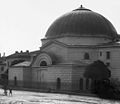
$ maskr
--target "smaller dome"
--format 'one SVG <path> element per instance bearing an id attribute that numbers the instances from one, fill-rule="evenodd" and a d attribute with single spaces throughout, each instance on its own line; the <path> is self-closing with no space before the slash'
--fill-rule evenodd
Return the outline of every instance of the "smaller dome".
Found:
<path id="1" fill-rule="evenodd" d="M 102 37 L 107 37 L 113 40 L 114 39 L 117 37 L 118 37 L 117 32 L 113 25 L 112 26 L 111 22 L 101 15 L 97 13 L 85 8 L 82 5 L 81 7 L 72 11 L 68 13 L 67 13 L 59 18 L 53 22 L 53 23 L 49 28 L 46 34 L 46 37 L 49 38 L 53 38 L 67 36 L 79 36 L 77 37 L 86 36 L 91 36 L 100 37 L 104 36 Z"/>

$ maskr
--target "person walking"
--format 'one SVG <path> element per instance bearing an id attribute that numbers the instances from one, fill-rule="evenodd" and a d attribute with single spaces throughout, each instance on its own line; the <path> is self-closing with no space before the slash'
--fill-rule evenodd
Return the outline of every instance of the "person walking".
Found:
<path id="1" fill-rule="evenodd" d="M 12 96 L 12 88 L 9 88 L 9 96 Z"/>
<path id="2" fill-rule="evenodd" d="M 3 86 L 4 91 L 4 95 L 7 96 L 7 86 Z"/>

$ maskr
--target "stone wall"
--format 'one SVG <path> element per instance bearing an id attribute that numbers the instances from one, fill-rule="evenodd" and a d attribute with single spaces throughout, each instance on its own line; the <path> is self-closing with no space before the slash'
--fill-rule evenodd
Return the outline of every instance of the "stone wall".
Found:
<path id="1" fill-rule="evenodd" d="M 43 85 L 47 86 L 48 90 L 49 88 L 52 89 L 57 89 L 57 81 L 59 77 L 60 81 L 60 89 L 63 90 L 71 90 L 71 75 L 72 67 L 70 66 L 60 65 L 58 66 L 44 67 L 45 68 L 40 67 L 39 69 L 37 68 L 33 70 L 32 74 L 33 78 L 32 76 L 32 82 L 35 84 L 32 84 L 33 87 L 41 84 L 38 84 L 41 83 L 45 83 L 41 85 Z"/>

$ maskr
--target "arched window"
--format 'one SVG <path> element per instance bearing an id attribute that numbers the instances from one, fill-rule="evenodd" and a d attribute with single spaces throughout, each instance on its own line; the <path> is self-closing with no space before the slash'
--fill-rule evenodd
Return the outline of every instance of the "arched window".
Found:
<path id="1" fill-rule="evenodd" d="M 80 78 L 79 83 L 79 89 L 82 90 L 83 90 L 83 78 Z"/>
<path id="2" fill-rule="evenodd" d="M 86 89 L 89 89 L 89 79 L 87 77 L 86 82 Z"/>
<path id="3" fill-rule="evenodd" d="M 47 62 L 45 61 L 41 61 L 40 66 L 47 66 Z"/>
<path id="4" fill-rule="evenodd" d="M 17 77 L 15 75 L 14 80 L 14 85 L 17 86 Z"/>
<path id="5" fill-rule="evenodd" d="M 110 52 L 108 50 L 106 53 L 106 59 L 110 59 Z"/>
<path id="6" fill-rule="evenodd" d="M 57 78 L 57 85 L 56 86 L 58 90 L 61 88 L 61 79 L 59 78 Z"/>
<path id="7" fill-rule="evenodd" d="M 2 65 L 1 70 L 2 71 L 4 71 L 4 67 Z"/>
<path id="8" fill-rule="evenodd" d="M 102 52 L 100 50 L 100 56 L 102 56 Z"/>
<path id="9" fill-rule="evenodd" d="M 108 66 L 110 66 L 110 63 L 108 62 L 105 64 Z"/>
<path id="10" fill-rule="evenodd" d="M 89 54 L 87 53 L 84 54 L 84 59 L 89 60 Z"/>

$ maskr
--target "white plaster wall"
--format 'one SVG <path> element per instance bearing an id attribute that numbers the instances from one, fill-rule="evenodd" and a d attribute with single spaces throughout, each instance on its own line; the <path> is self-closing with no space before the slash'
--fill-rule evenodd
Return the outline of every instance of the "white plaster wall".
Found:
<path id="1" fill-rule="evenodd" d="M 58 58 L 59 59 L 61 60 L 62 58 L 62 62 L 74 62 L 78 61 L 87 62 L 92 62 L 99 59 L 103 61 L 105 63 L 110 62 L 110 69 L 112 73 L 111 73 L 113 78 L 119 78 L 120 81 L 120 47 L 114 47 L 114 46 L 110 48 L 106 47 L 102 48 L 103 47 L 94 49 L 86 48 L 69 48 L 63 47 L 59 45 L 55 44 L 53 44 L 49 46 L 42 50 L 44 51 L 54 53 Z M 75 37 L 65 37 L 63 38 L 58 38 L 57 40 L 66 44 L 71 45 L 94 45 L 106 43 L 107 43 L 111 41 L 109 39 L 99 38 L 89 38 L 79 37 L 81 38 Z M 88 52 L 90 55 L 90 60 L 87 61 L 83 59 L 83 57 L 85 52 Z M 106 59 L 106 52 L 109 51 L 110 51 L 110 60 Z M 57 72 L 58 71 L 53 72 L 54 68 L 48 73 L 47 73 L 49 77 L 49 74 Z M 46 78 L 48 79 L 48 82 L 51 78 L 51 80 L 55 78 L 55 76 L 51 76 L 50 78 Z M 102 52 L 102 56 L 100 56 L 100 52 Z"/>
<path id="2" fill-rule="evenodd" d="M 16 76 L 18 81 L 23 81 L 23 69 L 18 67 L 14 68 L 16 67 L 13 68 L 13 67 L 9 69 L 9 80 L 14 80 L 15 75 Z"/>
<path id="3" fill-rule="evenodd" d="M 31 71 L 30 67 L 27 68 L 26 66 L 23 70 L 23 77 L 24 81 L 31 81 Z"/>
<path id="4" fill-rule="evenodd" d="M 33 68 L 32 73 L 32 82 L 37 82 L 38 80 L 38 74 L 39 74 L 37 70 L 39 69 L 37 68 Z"/>
<path id="5" fill-rule="evenodd" d="M 46 87 L 49 88 L 56 89 L 57 79 L 58 78 L 62 79 L 61 80 L 61 89 L 65 90 L 64 89 L 68 90 L 68 89 L 70 90 L 72 86 L 71 87 L 72 78 L 71 80 L 72 76 L 72 66 L 62 66 L 58 65 L 58 66 L 47 67 L 41 68 L 37 68 L 33 70 L 32 75 L 32 80 L 33 84 L 35 82 L 39 84 L 41 83 L 45 85 L 44 88 Z"/>
<path id="6" fill-rule="evenodd" d="M 97 49 L 83 48 L 79 48 L 77 47 L 73 48 L 69 48 L 55 44 L 54 43 L 49 46 L 45 47 L 42 51 L 49 52 L 55 55 L 60 63 L 65 63 L 74 62 L 81 61 L 85 61 L 86 63 L 86 60 L 84 60 L 84 56 L 85 52 L 89 53 L 90 57 L 90 60 L 87 60 L 87 62 L 88 62 L 94 61 L 98 59 L 98 55 L 99 53 Z"/>
<path id="7" fill-rule="evenodd" d="M 32 79 L 34 81 L 38 81 L 38 83 L 41 79 L 41 81 L 52 82 L 56 82 L 57 77 L 58 78 L 61 78 L 62 82 L 71 82 L 71 79 L 72 67 L 68 67 L 64 66 L 66 67 L 62 66 L 61 67 L 59 66 L 52 66 L 54 67 L 49 67 L 41 69 L 42 68 L 37 69 L 39 68 L 33 70 L 32 75 L 33 76 Z"/>
<path id="8" fill-rule="evenodd" d="M 99 53 L 102 52 L 102 56 L 99 55 L 99 59 L 105 62 L 110 62 L 110 66 L 113 68 L 120 68 L 120 48 L 101 48 L 100 50 L 99 48 Z M 106 52 L 109 51 L 110 53 L 110 59 L 106 59 Z"/>
<path id="9" fill-rule="evenodd" d="M 58 67 L 56 66 L 54 67 L 55 66 L 46 68 L 46 70 L 40 70 L 42 69 L 37 70 L 33 70 L 33 75 L 32 73 L 33 77 L 32 76 L 34 82 L 35 81 L 40 81 L 40 80 L 44 82 L 44 81 L 49 82 L 56 82 L 57 77 L 58 78 L 61 78 L 61 81 L 64 82 L 71 82 L 71 79 L 72 67 L 62 67 L 64 66 Z M 41 79 L 40 77 L 41 75 Z"/>
<path id="10" fill-rule="evenodd" d="M 113 78 L 118 78 L 120 81 L 120 48 L 119 47 L 117 48 L 103 48 L 99 49 L 99 53 L 101 51 L 102 52 L 102 56 L 99 56 L 99 59 L 103 61 L 105 63 L 109 62 L 110 64 L 109 70 L 110 69 L 112 73 L 111 73 Z M 110 59 L 106 59 L 106 52 L 109 51 L 110 51 Z"/>
<path id="11" fill-rule="evenodd" d="M 83 88 L 85 91 L 85 79 L 84 74 L 85 70 L 85 66 L 74 66 L 72 72 L 72 80 L 73 86 L 72 86 L 74 90 L 79 90 L 80 77 L 81 78 L 84 80 L 83 83 Z"/>
<path id="12" fill-rule="evenodd" d="M 55 57 L 57 57 L 58 60 L 55 61 L 64 62 L 67 60 L 67 48 L 59 45 L 57 44 L 53 44 L 55 43 L 52 44 L 48 46 L 41 50 L 44 52 L 52 53 Z"/>
<path id="13" fill-rule="evenodd" d="M 80 62 L 79 61 L 83 62 L 87 63 L 85 62 L 90 63 L 98 59 L 98 50 L 96 49 L 82 48 L 69 48 L 68 51 L 68 56 L 67 54 L 68 58 L 68 61 L 71 62 L 78 62 L 76 61 Z M 85 60 L 84 57 L 85 52 L 86 53 L 89 53 L 90 59 L 89 60 Z"/>
<path id="14" fill-rule="evenodd" d="M 60 78 L 61 80 L 61 82 L 71 83 L 72 71 L 72 67 L 68 66 L 60 66 L 56 67 L 58 66 L 52 66 L 54 67 L 49 67 L 47 73 L 46 74 L 46 78 L 47 82 L 56 82 L 57 78 Z"/>

